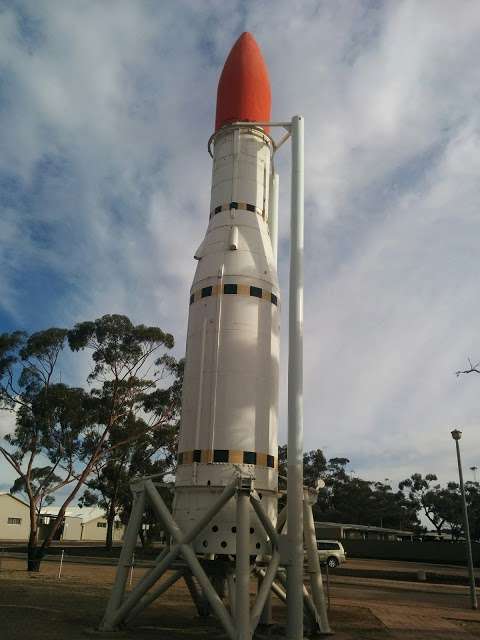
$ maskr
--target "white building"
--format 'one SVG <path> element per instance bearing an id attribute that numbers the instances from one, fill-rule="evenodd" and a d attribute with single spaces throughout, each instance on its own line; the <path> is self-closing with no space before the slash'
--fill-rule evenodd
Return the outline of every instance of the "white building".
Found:
<path id="1" fill-rule="evenodd" d="M 106 542 L 107 522 L 105 515 L 104 510 L 97 507 L 74 507 L 66 508 L 65 519 L 65 523 L 62 535 L 60 539 L 66 541 Z M 117 516 L 114 523 L 113 536 L 113 542 L 119 542 L 123 539 L 124 527 Z M 60 507 L 56 506 L 50 506 L 42 509 L 41 512 L 45 518 L 54 517 L 58 514 Z"/>
<path id="2" fill-rule="evenodd" d="M 78 541 L 93 542 L 106 542 L 107 523 L 103 509 L 96 507 L 83 508 L 77 507 L 69 507 L 66 511 L 63 527 L 60 528 L 55 538 L 57 540 L 74 542 Z M 28 542 L 30 526 L 29 504 L 9 493 L 0 493 L 0 541 Z M 39 540 L 43 540 L 49 529 L 53 518 L 57 516 L 61 507 L 55 506 L 42 508 L 39 523 Z M 117 516 L 114 523 L 113 542 L 123 541 L 124 527 Z"/>
<path id="3" fill-rule="evenodd" d="M 27 541 L 29 536 L 30 528 L 29 505 L 18 498 L 9 494 L 11 493 L 0 493 L 0 540 L 7 541 Z"/>

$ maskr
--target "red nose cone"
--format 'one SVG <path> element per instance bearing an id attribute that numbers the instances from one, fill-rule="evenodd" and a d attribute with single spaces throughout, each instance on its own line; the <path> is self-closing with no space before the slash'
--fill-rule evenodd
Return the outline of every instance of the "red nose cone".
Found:
<path id="1" fill-rule="evenodd" d="M 225 124 L 237 121 L 269 121 L 271 110 L 271 96 L 270 85 L 267 68 L 259 47 L 252 35 L 246 31 L 239 38 L 233 47 L 225 63 L 219 82 L 217 93 L 217 97 L 215 131 Z M 268 133 L 268 127 L 264 128 Z"/>

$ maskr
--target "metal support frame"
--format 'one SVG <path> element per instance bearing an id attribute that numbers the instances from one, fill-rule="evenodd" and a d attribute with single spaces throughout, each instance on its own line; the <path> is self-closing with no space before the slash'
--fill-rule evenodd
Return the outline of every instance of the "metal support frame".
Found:
<path id="1" fill-rule="evenodd" d="M 287 507 L 280 512 L 276 527 L 263 508 L 259 496 L 252 487 L 251 478 L 238 478 L 225 488 L 207 514 L 185 534 L 177 525 L 151 479 L 147 478 L 133 484 L 134 503 L 117 571 L 116 579 L 100 630 L 112 631 L 124 624 L 128 624 L 179 579 L 183 577 L 200 615 L 207 615 L 211 611 L 217 616 L 230 640 L 250 640 L 261 621 L 270 622 L 269 601 L 271 591 L 288 604 L 288 580 L 281 566 L 281 538 L 287 537 L 281 533 L 286 521 Z M 223 575 L 210 577 L 191 546 L 194 539 L 228 501 L 235 496 L 237 504 L 237 551 L 234 563 L 226 563 Z M 145 574 L 130 593 L 125 592 L 128 570 L 140 527 L 146 500 L 150 503 L 159 521 L 172 537 L 172 543 L 159 554 L 154 567 Z M 326 634 L 330 632 L 326 615 L 325 602 L 313 530 L 310 525 L 310 540 L 306 537 L 305 541 L 308 553 L 309 569 L 313 598 L 301 582 L 301 616 L 305 612 L 312 624 L 313 632 Z M 251 564 L 249 544 L 250 534 L 250 506 L 254 510 L 270 541 L 271 553 L 263 568 Z M 260 582 L 255 601 L 250 608 L 250 581 L 252 569 Z M 216 581 L 227 579 L 229 607 L 223 602 L 224 593 L 217 593 Z M 305 522 L 312 524 L 311 500 L 304 500 Z M 179 568 L 178 556 L 182 556 L 183 562 Z M 201 590 L 196 587 L 195 578 Z M 170 568 L 172 573 L 165 575 Z"/>
<path id="2" fill-rule="evenodd" d="M 250 565 L 249 548 L 250 546 L 249 491 L 241 489 L 237 495 L 236 525 L 237 529 L 236 546 L 236 574 L 235 605 L 236 611 L 235 616 L 237 624 L 238 640 L 250 640 L 252 636 L 250 625 L 250 596 L 249 592 L 250 580 Z"/>

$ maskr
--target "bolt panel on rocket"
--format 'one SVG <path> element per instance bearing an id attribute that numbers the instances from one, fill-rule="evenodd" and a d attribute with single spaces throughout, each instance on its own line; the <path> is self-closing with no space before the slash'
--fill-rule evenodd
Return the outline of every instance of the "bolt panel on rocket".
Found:
<path id="1" fill-rule="evenodd" d="M 211 139 L 213 163 L 210 212 L 207 232 L 195 255 L 198 262 L 191 289 L 174 510 L 174 518 L 185 532 L 206 513 L 226 485 L 237 476 L 250 476 L 271 521 L 276 521 L 278 479 L 277 438 L 279 356 L 279 291 L 276 263 L 276 219 L 276 192 L 278 180 L 273 168 L 273 144 L 266 126 L 235 124 L 249 122 L 269 122 L 271 103 L 268 71 L 257 43 L 248 32 L 238 38 L 227 59 L 218 84 L 215 131 Z M 235 502 L 230 500 L 195 540 L 194 547 L 198 554 L 236 554 Z M 250 516 L 250 552 L 257 555 L 269 551 L 266 534 L 252 510 Z"/>

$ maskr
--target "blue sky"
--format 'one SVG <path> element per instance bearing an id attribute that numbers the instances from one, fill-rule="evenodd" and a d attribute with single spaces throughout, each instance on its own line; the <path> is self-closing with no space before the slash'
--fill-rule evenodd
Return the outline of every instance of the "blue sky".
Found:
<path id="1" fill-rule="evenodd" d="M 469 356 L 480 359 L 478 253 L 480 230 L 480 149 L 479 110 L 480 6 L 466 0 L 295 2 L 196 1 L 0 1 L 0 330 L 35 330 L 54 325 L 66 326 L 107 313 L 126 313 L 136 322 L 156 324 L 176 335 L 176 355 L 184 354 L 189 288 L 194 270 L 193 254 L 205 232 L 208 219 L 211 165 L 206 146 L 213 126 L 217 80 L 227 53 L 242 30 L 251 30 L 261 46 L 271 74 L 274 119 L 302 113 L 306 120 L 305 447 L 323 447 L 328 456 L 347 456 L 358 474 L 374 479 L 399 480 L 415 471 L 437 472 L 443 481 L 456 477 L 451 426 L 464 428 L 465 465 L 480 464 L 480 379 L 454 377 Z M 280 276 L 284 300 L 288 293 L 288 147 L 277 156 L 281 179 Z M 286 345 L 284 341 L 281 411 L 286 414 Z M 87 373 L 84 360 L 68 373 L 80 381 Z M 12 475 L 1 465 L 0 486 L 8 486 Z M 8 419 L 2 415 L 0 429 L 8 430 Z M 285 440 L 285 421 L 282 417 L 280 442 Z"/>

